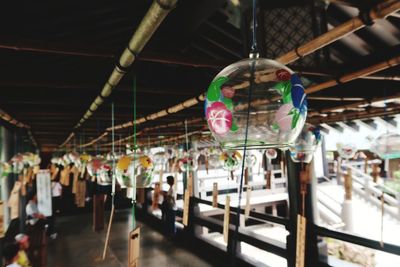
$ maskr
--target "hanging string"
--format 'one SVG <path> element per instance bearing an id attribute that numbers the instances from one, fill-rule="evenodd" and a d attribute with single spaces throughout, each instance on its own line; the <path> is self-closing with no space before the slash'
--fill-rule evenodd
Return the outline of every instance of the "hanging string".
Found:
<path id="1" fill-rule="evenodd" d="M 114 143 L 115 139 L 115 132 L 114 128 L 115 120 L 114 108 L 114 104 L 112 101 L 111 105 L 111 109 L 112 125 L 112 205 L 114 205 L 115 195 L 116 180 L 115 173 L 115 147 Z"/>
<path id="2" fill-rule="evenodd" d="M 185 128 L 185 133 L 186 147 L 186 151 L 189 151 L 189 146 L 188 131 L 187 122 L 186 118 L 184 122 Z"/>
<path id="3" fill-rule="evenodd" d="M 257 48 L 256 35 L 257 20 L 256 15 L 257 1 L 253 0 L 253 26 L 252 30 L 253 40 L 251 51 L 251 57 L 252 59 L 250 67 L 250 82 L 248 96 L 248 102 L 246 118 L 246 124 L 244 142 L 243 154 L 240 178 L 239 192 L 238 199 L 237 212 L 235 220 L 235 229 L 231 249 L 232 247 L 231 255 L 232 259 L 231 260 L 232 266 L 236 266 L 237 239 L 239 230 L 240 219 L 241 211 L 241 201 L 242 197 L 243 185 L 245 166 L 245 161 L 247 150 L 248 134 L 250 118 L 250 110 L 254 85 L 254 78 L 256 59 Z"/>
<path id="4" fill-rule="evenodd" d="M 252 54 L 256 54 L 258 52 L 257 37 L 257 30 L 256 30 L 258 25 L 257 22 L 257 0 L 253 0 L 252 15 L 253 15 L 252 26 L 252 43 L 251 52 Z"/>
<path id="5" fill-rule="evenodd" d="M 135 163 L 136 165 L 137 140 L 136 135 L 137 131 L 136 124 L 136 115 L 137 117 L 136 111 L 137 107 L 136 102 L 136 76 L 134 76 L 133 85 L 133 129 L 134 133 L 133 136 L 133 140 L 134 158 L 133 156 L 134 162 L 134 172 L 132 182 L 133 191 L 132 198 L 132 229 L 136 228 L 135 208 L 136 202 L 136 168 Z"/>
<path id="6" fill-rule="evenodd" d="M 186 149 L 187 154 L 188 152 L 189 150 L 189 145 L 188 132 L 187 121 L 186 118 L 184 122 L 185 130 L 185 135 Z M 187 155 L 187 163 L 186 161 L 187 166 L 186 167 L 186 188 L 183 189 L 188 189 L 188 183 L 190 172 L 189 174 L 189 169 L 191 166 L 190 162 L 189 161 L 189 155 L 188 153 Z"/>
<path id="7" fill-rule="evenodd" d="M 119 134 L 118 150 L 119 155 L 121 155 L 121 144 L 122 146 L 121 134 Z"/>

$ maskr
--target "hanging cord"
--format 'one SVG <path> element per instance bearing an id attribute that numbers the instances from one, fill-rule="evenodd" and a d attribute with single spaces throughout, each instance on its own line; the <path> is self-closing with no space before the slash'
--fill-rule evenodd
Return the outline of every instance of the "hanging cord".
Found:
<path id="1" fill-rule="evenodd" d="M 114 141 L 115 137 L 114 128 L 114 104 L 112 101 L 111 106 L 111 113 L 112 131 L 112 169 L 111 173 L 112 181 L 112 194 L 111 192 L 112 200 L 112 207 L 109 222 L 107 229 L 106 239 L 105 242 L 102 256 L 102 260 L 105 260 L 106 256 L 107 246 L 108 248 L 109 239 L 111 231 L 111 226 L 112 224 L 115 211 L 115 201 L 114 203 L 115 195 L 115 152 Z"/>
<path id="2" fill-rule="evenodd" d="M 132 182 L 133 191 L 132 198 L 132 229 L 136 229 L 135 207 L 136 203 L 136 165 L 135 167 L 137 154 L 136 155 L 137 149 L 137 142 L 136 133 L 137 135 L 136 118 L 137 114 L 136 111 L 137 107 L 136 102 L 136 76 L 134 76 L 133 85 L 133 102 L 134 107 L 133 114 L 133 129 L 134 133 L 133 136 L 133 140 L 134 158 L 133 156 L 134 164 L 134 172 Z"/>
<path id="3" fill-rule="evenodd" d="M 252 54 L 256 54 L 258 53 L 257 36 L 257 25 L 258 27 L 257 20 L 257 0 L 253 0 L 252 15 L 253 15 L 252 24 L 252 41 L 251 52 Z"/>
<path id="4" fill-rule="evenodd" d="M 237 238 L 239 231 L 240 218 L 241 212 L 241 202 L 242 196 L 244 175 L 246 154 L 247 152 L 248 132 L 250 119 L 250 112 L 252 96 L 254 85 L 254 76 L 256 64 L 257 54 L 256 56 L 257 51 L 256 34 L 257 20 L 256 16 L 257 0 L 253 0 L 253 33 L 252 31 L 253 39 L 252 50 L 250 55 L 251 59 L 250 74 L 250 82 L 248 96 L 248 105 L 246 117 L 246 123 L 244 143 L 243 153 L 242 164 L 239 189 L 238 202 L 236 218 L 235 227 L 232 244 L 231 259 L 232 266 L 236 267 Z"/>
<path id="5" fill-rule="evenodd" d="M 381 202 L 381 224 L 380 233 L 381 237 L 380 244 L 383 249 L 384 246 L 383 238 L 384 224 L 384 197 L 385 189 L 382 189 Z M 384 88 L 384 100 L 385 98 L 384 105 L 384 110 L 385 118 L 387 122 L 385 123 L 390 123 L 388 122 L 387 109 L 387 97 L 386 88 Z M 383 151 L 387 152 L 388 150 L 388 140 L 386 135 L 385 142 L 385 150 Z M 387 125 L 386 128 L 386 134 L 390 133 L 389 132 Z M 386 169 L 386 163 L 387 159 L 385 159 L 384 169 L 385 167 Z M 388 176 L 386 170 L 385 171 L 386 176 Z"/>
<path id="6" fill-rule="evenodd" d="M 115 140 L 115 132 L 114 128 L 115 120 L 114 108 L 114 104 L 112 101 L 111 106 L 112 125 L 112 204 L 114 207 L 115 195 L 116 180 L 115 173 L 116 161 L 115 154 L 115 144 L 114 146 Z"/>
<path id="7" fill-rule="evenodd" d="M 188 189 L 188 182 L 190 173 L 189 169 L 190 167 L 188 166 L 191 166 L 189 161 L 188 161 L 190 157 L 189 156 L 189 145 L 188 132 L 187 121 L 186 118 L 184 122 L 185 130 L 185 138 L 186 146 L 187 160 L 186 165 L 187 163 L 186 170 L 186 188 L 184 189 Z"/>
<path id="8" fill-rule="evenodd" d="M 385 192 L 383 191 L 382 190 L 381 201 L 381 225 L 380 234 L 381 236 L 380 245 L 383 249 L 384 245 L 383 237 L 384 225 L 384 202 L 385 204 L 384 196 Z"/>
<path id="9" fill-rule="evenodd" d="M 185 133 L 186 147 L 186 151 L 189 151 L 189 146 L 188 131 L 187 122 L 186 118 L 184 122 L 185 128 Z"/>

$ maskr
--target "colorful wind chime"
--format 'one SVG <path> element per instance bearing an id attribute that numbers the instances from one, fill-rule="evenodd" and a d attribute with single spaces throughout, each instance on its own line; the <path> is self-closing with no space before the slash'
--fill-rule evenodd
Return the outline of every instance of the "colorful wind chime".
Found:
<path id="1" fill-rule="evenodd" d="M 241 172 L 239 189 L 237 213 L 233 238 L 231 266 L 235 266 L 236 244 L 239 228 L 240 206 L 242 196 L 244 175 L 248 150 L 252 148 L 273 148 L 286 149 L 294 142 L 301 131 L 305 122 L 307 113 L 307 100 L 301 80 L 293 71 L 278 62 L 258 57 L 256 37 L 256 13 L 257 1 L 253 0 L 253 18 L 252 33 L 253 39 L 250 57 L 228 66 L 218 73 L 211 83 L 206 94 L 205 107 L 205 115 L 208 126 L 214 138 L 223 148 L 228 150 L 243 149 L 241 161 Z M 229 160 L 229 154 L 223 159 Z M 226 206 L 230 205 L 227 198 Z M 228 231 L 224 226 L 224 233 Z"/>

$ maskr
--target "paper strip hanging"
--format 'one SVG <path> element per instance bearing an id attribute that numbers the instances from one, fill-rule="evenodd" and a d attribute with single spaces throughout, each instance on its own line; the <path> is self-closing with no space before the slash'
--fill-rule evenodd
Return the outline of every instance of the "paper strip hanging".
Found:
<path id="1" fill-rule="evenodd" d="M 272 171 L 268 170 L 266 171 L 265 172 L 266 183 L 266 187 L 267 191 L 269 189 L 271 189 L 271 172 Z"/>
<path id="2" fill-rule="evenodd" d="M 76 199 L 76 204 L 78 208 L 81 208 L 85 207 L 85 203 L 86 187 L 86 181 L 78 180 L 77 183 L 77 188 L 75 197 Z"/>
<path id="3" fill-rule="evenodd" d="M 128 256 L 128 267 L 139 267 L 140 247 L 140 227 L 137 227 L 137 228 L 133 230 L 129 233 Z"/>
<path id="4" fill-rule="evenodd" d="M 163 170 L 164 166 L 162 166 L 159 172 L 159 182 L 161 186 L 163 183 Z"/>
<path id="5" fill-rule="evenodd" d="M 251 204 L 250 206 L 251 192 L 251 187 L 248 187 L 246 191 L 246 199 L 245 214 L 245 218 L 248 218 L 250 214 L 250 210 Z"/>
<path id="6" fill-rule="evenodd" d="M 47 217 L 52 216 L 52 205 L 51 186 L 51 182 L 50 171 L 48 170 L 39 170 L 36 181 L 37 185 L 37 190 L 38 208 L 39 212 L 46 216 Z"/>
<path id="7" fill-rule="evenodd" d="M 224 242 L 227 243 L 228 243 L 229 229 L 230 211 L 230 196 L 228 195 L 226 196 L 225 209 L 224 217 L 223 228 L 223 234 Z"/>
<path id="8" fill-rule="evenodd" d="M 4 237 L 5 232 L 4 215 L 4 205 L 3 201 L 0 201 L 0 238 Z"/>
<path id="9" fill-rule="evenodd" d="M 20 197 L 19 196 L 19 192 L 21 187 L 21 183 L 20 181 L 16 181 L 14 184 L 14 186 L 10 194 L 10 196 L 7 205 L 11 210 L 10 219 L 12 220 L 19 217 L 19 201 Z"/>
<path id="10" fill-rule="evenodd" d="M 218 208 L 218 185 L 215 181 L 213 184 L 213 192 L 212 194 L 213 198 L 212 198 L 213 200 L 212 207 L 216 208 L 217 206 Z"/>
<path id="11" fill-rule="evenodd" d="M 136 189 L 137 193 L 136 191 L 137 195 L 137 203 L 141 204 L 145 203 L 145 188 L 138 188 Z M 135 193 L 134 191 L 133 193 Z"/>
<path id="12" fill-rule="evenodd" d="M 26 196 L 26 186 L 25 177 L 24 179 L 25 175 L 21 175 L 23 174 L 19 175 L 18 179 L 21 183 L 21 189 L 20 187 L 21 194 L 22 196 Z"/>
<path id="13" fill-rule="evenodd" d="M 73 178 L 72 193 L 75 194 L 77 193 L 77 189 L 79 174 L 79 169 L 75 166 L 71 169 L 71 173 L 73 173 Z"/>
<path id="14" fill-rule="evenodd" d="M 189 211 L 189 207 L 190 195 L 188 189 L 185 190 L 184 198 L 184 202 L 183 217 L 183 225 L 187 226 L 188 224 Z"/>
<path id="15" fill-rule="evenodd" d="M 190 197 L 194 196 L 193 195 L 193 173 L 191 172 L 189 172 L 188 181 L 188 186 L 187 184 L 188 188 Z"/>
<path id="16" fill-rule="evenodd" d="M 305 261 L 304 263 L 305 257 L 305 244 L 306 224 L 306 218 L 298 214 L 297 219 L 297 228 L 296 247 L 296 267 L 304 267 Z"/>
<path id="17" fill-rule="evenodd" d="M 249 172 L 248 168 L 245 168 L 244 177 L 244 183 L 246 187 L 248 184 L 249 176 Z"/>

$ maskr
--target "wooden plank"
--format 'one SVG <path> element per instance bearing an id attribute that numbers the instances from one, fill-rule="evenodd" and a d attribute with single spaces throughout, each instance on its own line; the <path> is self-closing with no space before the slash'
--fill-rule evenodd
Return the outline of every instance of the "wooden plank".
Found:
<path id="1" fill-rule="evenodd" d="M 46 216 L 47 217 L 52 216 L 52 205 L 51 186 L 51 182 L 50 171 L 48 170 L 40 170 L 37 175 L 36 180 L 37 191 L 38 207 L 39 212 Z"/>
<path id="2" fill-rule="evenodd" d="M 223 238 L 225 243 L 228 243 L 229 230 L 230 218 L 230 197 L 228 194 L 226 197 L 225 210 L 224 214 L 223 229 Z"/>
<path id="3" fill-rule="evenodd" d="M 305 244 L 306 224 L 306 218 L 298 214 L 297 219 L 297 229 L 296 248 L 296 267 L 304 267 L 305 261 L 304 263 L 305 257 Z"/>
<path id="4" fill-rule="evenodd" d="M 10 219 L 12 220 L 19 217 L 19 203 L 20 197 L 19 192 L 21 188 L 22 185 L 20 181 L 16 181 L 14 184 L 14 186 L 10 194 L 10 196 L 7 205 L 11 210 Z"/>
<path id="5" fill-rule="evenodd" d="M 247 187 L 246 194 L 246 199 L 245 214 L 245 218 L 248 218 L 249 217 L 251 205 L 250 206 L 251 192 L 251 187 Z"/>
<path id="6" fill-rule="evenodd" d="M 129 234 L 128 254 L 128 267 L 138 267 L 140 266 L 139 262 L 140 252 L 140 237 L 141 239 L 140 232 L 140 227 L 135 228 L 137 229 L 132 230 Z"/>
<path id="7" fill-rule="evenodd" d="M 189 209 L 190 195 L 188 189 L 186 189 L 184 195 L 184 200 L 183 217 L 183 224 L 184 226 L 188 226 L 189 213 Z"/>
<path id="8" fill-rule="evenodd" d="M 190 171 L 188 177 L 188 182 L 187 187 L 189 188 L 187 188 L 189 192 L 189 196 L 192 197 L 193 195 L 193 173 L 194 172 Z"/>
<path id="9" fill-rule="evenodd" d="M 218 206 L 218 183 L 214 182 L 213 185 L 213 191 L 212 196 L 213 202 L 212 207 L 217 208 Z"/>
<path id="10" fill-rule="evenodd" d="M 5 233 L 4 215 L 4 202 L 2 201 L 0 201 L 0 238 L 4 237 Z"/>

